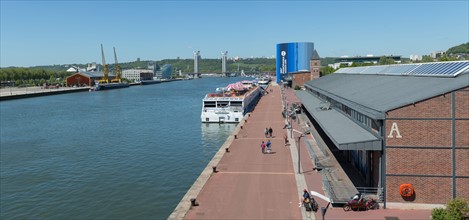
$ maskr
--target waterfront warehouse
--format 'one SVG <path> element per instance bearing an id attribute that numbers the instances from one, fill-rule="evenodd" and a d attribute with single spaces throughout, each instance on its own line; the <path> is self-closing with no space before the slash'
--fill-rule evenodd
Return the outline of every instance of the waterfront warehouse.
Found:
<path id="1" fill-rule="evenodd" d="M 377 193 L 385 203 L 442 204 L 456 197 L 469 200 L 469 107 L 469 61 L 455 61 L 451 62 L 443 62 L 374 66 L 338 69 L 335 73 L 305 83 L 305 91 L 296 92 L 302 103 L 303 109 L 318 130 L 329 140 L 328 146 L 343 156 L 345 165 L 355 167 L 354 175 L 362 178 L 367 185 L 359 187 L 378 188 Z"/>

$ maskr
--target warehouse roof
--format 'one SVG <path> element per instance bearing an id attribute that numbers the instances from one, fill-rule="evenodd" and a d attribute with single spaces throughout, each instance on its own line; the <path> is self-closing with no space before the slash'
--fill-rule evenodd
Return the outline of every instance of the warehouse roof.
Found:
<path id="1" fill-rule="evenodd" d="M 381 140 L 370 132 L 360 126 L 338 111 L 329 107 L 319 99 L 305 91 L 298 91 L 296 93 L 303 105 L 323 129 L 325 132 L 340 150 L 382 150 Z"/>
<path id="2" fill-rule="evenodd" d="M 409 71 L 414 71 L 420 69 L 415 75 L 411 75 L 401 70 L 407 68 L 406 65 L 397 65 L 377 66 L 374 73 L 362 67 L 358 68 L 345 68 L 337 72 L 306 83 L 304 87 L 316 91 L 342 103 L 372 118 L 379 119 L 385 119 L 385 112 L 401 107 L 421 101 L 469 86 L 469 61 L 465 61 L 462 69 L 456 69 L 458 73 L 452 72 L 446 73 L 442 76 L 437 74 L 422 74 L 422 70 L 428 67 L 414 66 Z M 390 66 L 394 68 L 400 68 L 402 73 L 389 74 L 391 73 L 380 74 L 377 70 L 381 71 Z M 434 71 L 429 68 L 429 72 Z"/>

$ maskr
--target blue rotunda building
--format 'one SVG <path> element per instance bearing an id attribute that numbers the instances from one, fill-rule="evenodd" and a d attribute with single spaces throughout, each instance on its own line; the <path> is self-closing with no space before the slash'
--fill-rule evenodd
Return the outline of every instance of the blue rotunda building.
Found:
<path id="1" fill-rule="evenodd" d="M 293 72 L 297 72 L 301 70 L 305 70 L 310 71 L 310 60 L 314 52 L 314 43 L 310 42 L 293 42 L 289 43 L 283 43 L 277 44 L 276 53 L 276 73 L 277 83 L 279 83 L 287 77 L 289 73 Z"/>

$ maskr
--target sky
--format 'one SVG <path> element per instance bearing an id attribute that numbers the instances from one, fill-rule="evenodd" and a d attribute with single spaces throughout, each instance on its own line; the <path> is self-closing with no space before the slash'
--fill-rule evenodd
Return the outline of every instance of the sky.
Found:
<path id="1" fill-rule="evenodd" d="M 210 59 L 221 58 L 221 51 L 228 51 L 228 58 L 274 57 L 276 53 L 276 45 L 280 43 L 297 42 L 313 42 L 316 50 L 321 57 L 397 55 L 408 57 L 412 55 L 427 55 L 434 51 L 444 50 L 469 41 L 469 0 L 373 1 L 340 1 L 336 0 L 298 1 L 269 0 L 253 1 L 242 0 L 230 1 L 216 0 L 196 1 L 177 1 L 145 0 L 141 1 L 113 0 L 90 1 L 82 0 L 67 1 L 11 0 L 0 0 L 0 67 L 18 66 L 25 67 L 42 65 L 83 64 L 94 62 L 101 63 L 101 44 L 103 44 L 106 63 L 114 63 L 113 47 L 116 47 L 118 62 L 129 62 L 137 60 L 186 59 L 193 59 L 193 51 L 200 51 L 201 57 Z"/>

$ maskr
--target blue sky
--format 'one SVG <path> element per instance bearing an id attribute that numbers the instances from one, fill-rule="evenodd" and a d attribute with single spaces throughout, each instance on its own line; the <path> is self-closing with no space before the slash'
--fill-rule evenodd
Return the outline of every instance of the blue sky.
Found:
<path id="1" fill-rule="evenodd" d="M 129 62 L 137 59 L 146 60 L 158 60 L 170 58 L 192 58 L 194 50 L 200 50 L 202 58 L 221 58 L 221 51 L 228 51 L 228 57 L 271 57 L 275 55 L 276 44 L 290 42 L 313 42 L 320 56 L 325 57 L 351 56 L 372 54 L 377 55 L 401 55 L 408 58 L 410 54 L 426 55 L 433 51 L 443 50 L 469 41 L 469 0 L 451 1 L 278 1 L 160 1 L 156 0 L 136 1 L 12 1 L 0 0 L 1 5 L 0 36 L 0 66 L 28 66 L 96 62 L 101 63 L 100 43 L 104 46 L 106 62 L 114 63 L 112 47 L 116 47 L 119 62 Z"/>

